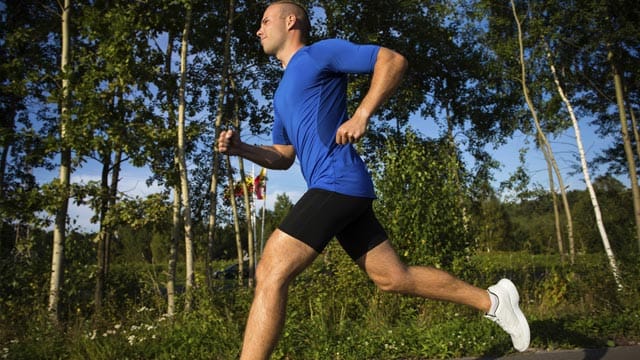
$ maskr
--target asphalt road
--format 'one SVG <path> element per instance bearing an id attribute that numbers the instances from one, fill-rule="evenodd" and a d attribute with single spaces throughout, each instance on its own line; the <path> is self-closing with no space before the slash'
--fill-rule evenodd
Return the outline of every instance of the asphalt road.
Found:
<path id="1" fill-rule="evenodd" d="M 559 350 L 557 351 L 533 351 L 507 355 L 499 357 L 469 357 L 458 360 L 640 360 L 640 346 L 626 346 L 598 349 Z"/>

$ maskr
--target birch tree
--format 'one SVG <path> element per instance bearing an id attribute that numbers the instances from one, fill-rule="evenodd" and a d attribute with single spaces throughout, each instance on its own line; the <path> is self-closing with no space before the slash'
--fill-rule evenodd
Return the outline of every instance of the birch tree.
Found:
<path id="1" fill-rule="evenodd" d="M 581 167 L 585 182 L 592 204 L 596 220 L 596 224 L 600 234 L 604 249 L 608 259 L 614 279 L 619 289 L 622 289 L 622 282 L 615 257 L 610 244 L 602 217 L 601 211 L 593 185 L 591 181 L 579 125 L 572 105 L 565 93 L 557 74 L 552 58 L 551 52 L 547 44 L 547 58 L 549 63 L 549 67 L 556 85 L 557 91 L 566 107 L 572 122 L 579 154 Z"/>
<path id="2" fill-rule="evenodd" d="M 255 268 L 255 260 L 253 222 L 252 212 L 253 206 L 253 187 L 249 187 L 247 181 L 241 181 L 246 220 L 247 236 L 248 268 L 248 286 L 253 287 Z M 237 94 L 234 98 L 234 126 L 240 133 L 239 105 L 239 102 Z M 239 156 L 238 160 L 240 179 L 247 179 L 243 158 Z M 231 89 L 236 90 L 235 82 L 231 80 Z M 253 184 L 253 177 L 251 177 L 251 184 Z"/>
<path id="3" fill-rule="evenodd" d="M 184 222 L 185 252 L 186 279 L 185 288 L 186 294 L 185 311 L 191 311 L 193 304 L 193 290 L 195 283 L 194 258 L 194 251 L 192 227 L 191 210 L 187 166 L 186 161 L 185 136 L 185 123 L 186 91 L 187 57 L 189 42 L 189 36 L 191 24 L 191 4 L 187 1 L 185 20 L 181 43 L 180 70 L 180 84 L 178 96 L 178 129 L 177 148 L 180 177 L 182 205 L 182 218 Z"/>
<path id="4" fill-rule="evenodd" d="M 518 56 L 520 67 L 520 82 L 523 93 L 534 123 L 536 131 L 536 135 L 539 141 L 539 145 L 549 168 L 553 169 L 557 178 L 563 201 L 564 208 L 567 219 L 567 224 L 569 243 L 570 256 L 573 264 L 575 256 L 575 248 L 573 238 L 573 223 L 571 215 L 570 208 L 565 189 L 563 178 L 553 154 L 552 148 L 542 128 L 537 111 L 530 94 L 527 78 L 527 72 L 524 47 L 522 26 L 519 18 L 514 0 L 511 0 L 511 7 L 517 30 L 518 52 Z"/>
<path id="5" fill-rule="evenodd" d="M 175 177 L 171 183 L 173 199 L 172 204 L 172 213 L 171 232 L 169 244 L 169 251 L 166 288 L 167 286 L 167 314 L 171 316 L 175 315 L 176 309 L 176 273 L 179 237 L 181 233 L 180 229 L 181 223 L 181 190 L 179 182 L 175 181 Z M 167 111 L 167 122 L 169 130 L 176 128 L 174 101 L 174 93 L 169 89 L 173 88 L 165 84 Z M 165 55 L 164 74 L 169 84 L 172 73 L 171 67 L 173 52 L 173 45 L 174 37 L 171 29 L 167 35 L 167 45 Z M 176 168 L 180 168 L 177 149 L 174 149 L 173 163 Z"/>
<path id="6" fill-rule="evenodd" d="M 48 310 L 53 321 L 58 323 L 59 319 L 58 309 L 60 300 L 60 293 L 63 279 L 64 263 L 64 247 L 66 235 L 66 225 L 70 193 L 71 155 L 71 149 L 68 143 L 68 135 L 70 124 L 70 69 L 70 23 L 71 0 L 65 0 L 61 9 L 61 56 L 60 65 L 62 80 L 61 84 L 60 111 L 60 137 L 61 151 L 58 183 L 59 189 L 59 196 L 53 232 L 53 244 L 49 293 Z"/>
<path id="7" fill-rule="evenodd" d="M 631 1 L 585 1 L 578 4 L 570 1 L 548 2 L 544 10 L 544 16 L 550 18 L 554 25 L 553 34 L 559 38 L 561 46 L 556 48 L 558 70 L 566 80 L 565 85 L 571 86 L 571 92 L 579 95 L 574 102 L 579 108 L 590 112 L 595 120 L 591 123 L 597 127 L 597 133 L 602 136 L 612 136 L 617 140 L 608 145 L 595 162 L 608 164 L 610 172 L 627 175 L 630 183 L 634 209 L 636 240 L 640 247 L 640 192 L 637 177 L 637 169 L 639 158 L 635 156 L 631 142 L 633 130 L 628 127 L 629 120 L 626 109 L 637 105 L 640 88 L 636 85 L 640 74 L 640 58 L 638 54 L 640 25 L 637 20 L 639 13 L 637 5 Z"/>
<path id="8" fill-rule="evenodd" d="M 107 215 L 115 206 L 118 193 L 119 173 L 123 162 L 128 161 L 135 165 L 143 162 L 143 151 L 149 139 L 147 129 L 157 127 L 157 117 L 147 108 L 151 94 L 147 85 L 154 75 L 154 58 L 150 56 L 149 33 L 141 30 L 150 25 L 143 16 L 130 16 L 148 11 L 137 3 L 109 2 L 111 3 L 87 5 L 82 8 L 75 44 L 74 66 L 82 75 L 74 85 L 75 114 L 79 123 L 75 126 L 78 139 L 74 144 L 74 152 L 79 159 L 92 158 L 102 167 L 99 184 L 73 185 L 80 188 L 86 187 L 89 194 L 89 202 L 99 225 L 99 231 L 96 237 L 97 257 L 96 285 L 94 295 L 95 315 L 100 314 L 109 269 L 111 240 L 118 224 L 118 220 Z M 85 203 L 85 199 L 75 196 L 76 202 Z"/>
<path id="9" fill-rule="evenodd" d="M 242 278 L 244 271 L 244 258 L 240 228 L 240 220 L 235 190 L 235 182 L 233 176 L 233 170 L 230 159 L 230 155 L 225 155 L 228 172 L 229 183 L 228 194 L 230 200 L 233 218 L 234 236 L 236 245 L 238 266 L 238 282 L 241 286 L 243 282 Z M 239 181 L 244 181 L 244 178 Z"/>

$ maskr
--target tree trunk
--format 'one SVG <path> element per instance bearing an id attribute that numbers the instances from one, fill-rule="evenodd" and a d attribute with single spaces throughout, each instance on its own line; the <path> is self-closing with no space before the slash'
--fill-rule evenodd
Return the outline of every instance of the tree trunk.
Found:
<path id="1" fill-rule="evenodd" d="M 558 206 L 558 202 L 553 177 L 553 173 L 552 168 L 549 166 L 547 166 L 548 172 L 550 192 L 552 199 L 554 215 L 554 219 L 556 234 L 556 239 L 558 247 L 558 251 L 561 258 L 561 262 L 565 262 L 565 256 L 560 217 Z"/>
<path id="2" fill-rule="evenodd" d="M 564 208 L 567 219 L 567 225 L 570 257 L 572 265 L 575 260 L 575 248 L 573 234 L 573 224 L 568 199 L 566 193 L 566 188 L 564 185 L 563 179 L 549 143 L 540 124 L 533 102 L 531 99 L 526 79 L 526 67 L 525 63 L 521 24 L 518 17 L 514 1 L 511 0 L 511 4 L 518 31 L 519 55 L 519 59 L 521 67 L 521 77 L 520 81 L 525 99 L 532 115 L 540 143 L 540 147 L 547 161 L 548 166 L 552 167 L 556 175 L 561 193 Z"/>
<path id="3" fill-rule="evenodd" d="M 104 292 L 106 272 L 106 248 L 107 228 L 105 220 L 109 205 L 109 198 L 110 190 L 108 182 L 109 178 L 109 173 L 111 165 L 111 155 L 109 150 L 104 150 L 108 153 L 102 155 L 102 162 L 100 202 L 99 217 L 100 215 L 100 228 L 97 237 L 97 260 L 96 283 L 94 294 L 94 311 L 95 315 L 100 315 L 102 308 L 102 301 L 104 296 Z"/>
<path id="4" fill-rule="evenodd" d="M 532 102 L 529 96 L 528 90 L 526 90 L 526 94 L 527 102 L 532 112 L 540 144 L 541 151 L 542 151 L 549 170 L 554 172 L 557 178 L 565 215 L 567 219 L 567 234 L 569 245 L 569 252 L 571 265 L 575 262 L 575 245 L 573 233 L 573 224 L 571 212 L 562 175 L 557 164 L 550 145 L 542 129 Z"/>
<path id="5" fill-rule="evenodd" d="M 255 266 L 255 250 L 252 215 L 253 203 L 252 199 L 253 195 L 249 189 L 246 181 L 242 181 L 243 194 L 243 198 L 245 206 L 245 211 L 247 231 L 247 241 L 248 263 L 248 287 L 253 287 Z M 241 179 L 247 179 L 244 167 L 244 162 L 243 158 L 239 158 L 239 171 Z"/>
<path id="6" fill-rule="evenodd" d="M 120 149 L 116 150 L 116 154 L 115 159 L 113 165 L 109 199 L 109 209 L 112 209 L 115 205 L 117 201 L 117 197 L 119 182 L 119 177 L 122 161 L 123 151 L 120 147 Z M 106 233 L 105 244 L 104 248 L 105 250 L 104 262 L 105 260 L 105 280 L 109 272 L 111 256 L 111 243 L 114 237 L 114 228 L 109 227 Z"/>
<path id="7" fill-rule="evenodd" d="M 178 123 L 178 154 L 180 178 L 182 203 L 182 217 L 184 222 L 186 279 L 185 294 L 186 298 L 185 305 L 185 311 L 191 311 L 193 304 L 193 296 L 192 292 L 195 284 L 194 261 L 194 250 L 192 232 L 191 210 L 186 162 L 185 143 L 185 102 L 187 61 L 188 39 L 191 23 L 191 9 L 189 4 L 187 4 L 187 10 L 181 45 L 180 87 L 179 92 Z"/>
<path id="8" fill-rule="evenodd" d="M 625 153 L 627 160 L 632 193 L 635 219 L 636 223 L 636 239 L 640 249 L 640 191 L 638 187 L 637 172 L 635 164 L 635 160 L 628 130 L 626 115 L 624 104 L 624 96 L 622 80 L 622 76 L 618 68 L 614 54 L 611 49 L 608 54 L 608 59 L 611 65 L 614 82 L 617 104 L 621 126 L 621 132 Z"/>
<path id="9" fill-rule="evenodd" d="M 207 234 L 207 251 L 206 264 L 207 284 L 210 291 L 212 283 L 212 270 L 210 264 L 210 259 L 212 255 L 215 242 L 215 230 L 217 219 L 218 191 L 218 174 L 220 170 L 220 156 L 215 148 L 216 144 L 214 142 L 213 149 L 213 159 L 212 170 L 209 194 L 210 200 L 210 207 Z M 217 141 L 221 130 L 227 86 L 227 81 L 229 74 L 231 42 L 235 5 L 235 0 L 229 0 L 229 4 L 223 52 L 223 59 L 221 73 L 221 81 L 217 101 L 217 106 L 218 112 L 216 116 L 214 132 L 214 141 Z"/>
<path id="10" fill-rule="evenodd" d="M 254 206 L 253 201 L 253 192 L 249 191 L 246 181 L 242 181 L 243 195 L 245 206 L 245 212 L 247 228 L 247 235 L 248 267 L 248 287 L 252 288 L 254 284 L 255 268 L 256 263 L 255 254 L 255 242 L 253 222 L 253 210 Z M 240 121 L 238 116 L 239 112 L 238 96 L 235 96 L 234 107 L 234 125 L 239 132 L 241 127 Z M 244 166 L 244 158 L 239 158 L 239 171 L 241 179 L 246 179 L 246 174 Z M 236 91 L 235 83 L 232 79 L 231 85 L 234 92 Z"/>
<path id="11" fill-rule="evenodd" d="M 594 211 L 597 226 L 602 240 L 606 255 L 607 255 L 614 278 L 619 289 L 622 289 L 622 282 L 619 273 L 615 257 L 610 245 L 602 218 L 601 212 L 595 191 L 591 182 L 584 149 L 581 138 L 580 128 L 572 106 L 569 100 L 566 96 L 558 78 L 555 68 L 551 59 L 551 54 L 549 49 L 547 55 L 551 71 L 553 75 L 557 90 L 563 101 L 568 111 L 573 125 L 581 163 L 581 166 L 585 181 L 590 197 Z"/>
<path id="12" fill-rule="evenodd" d="M 170 242 L 168 267 L 167 282 L 167 315 L 174 316 L 176 311 L 175 302 L 176 304 L 175 293 L 176 269 L 179 237 L 180 235 L 180 227 L 181 223 L 180 218 L 180 207 L 181 202 L 180 187 L 175 184 L 173 191 L 172 220 L 172 226 Z"/>
<path id="13" fill-rule="evenodd" d="M 569 249 L 570 261 L 573 265 L 575 261 L 575 241 L 573 231 L 573 223 L 571 211 L 566 191 L 567 187 L 565 185 L 558 166 L 551 152 L 551 162 L 555 172 L 558 180 L 561 197 L 563 203 L 563 207 L 567 221 L 567 234 L 569 245 Z M 547 142 L 547 145 L 550 150 L 550 146 Z"/>
<path id="14" fill-rule="evenodd" d="M 101 188 L 100 229 L 97 238 L 97 259 L 96 286 L 94 294 L 94 311 L 95 315 L 101 315 L 102 305 L 105 301 L 106 287 L 107 279 L 109 271 L 111 242 L 114 234 L 114 229 L 105 222 L 108 211 L 114 207 L 116 203 L 120 169 L 123 151 L 120 149 L 115 152 L 115 156 L 112 163 L 110 152 L 104 155 L 102 160 L 103 166 L 101 181 Z M 111 184 L 109 184 L 109 174 L 111 171 Z"/>
<path id="15" fill-rule="evenodd" d="M 175 315 L 176 311 L 175 287 L 178 246 L 181 222 L 180 220 L 181 208 L 181 197 L 179 184 L 173 184 L 173 191 L 172 218 L 170 239 L 166 289 L 167 287 L 167 315 L 171 317 Z M 165 64 L 164 73 L 168 78 L 171 73 L 171 69 L 173 50 L 173 34 L 170 30 L 167 37 L 168 39 L 165 57 Z M 173 94 L 168 87 L 166 96 L 168 119 L 167 123 L 169 129 L 175 129 L 175 114 Z M 176 148 L 173 160 L 174 168 L 179 168 L 178 152 Z"/>
<path id="16" fill-rule="evenodd" d="M 64 260 L 64 248 L 66 236 L 66 221 L 68 210 L 71 164 L 71 151 L 67 143 L 69 122 L 70 120 L 69 108 L 70 100 L 70 86 L 68 70 L 69 60 L 69 46 L 70 40 L 69 25 L 71 5 L 71 0 L 65 0 L 62 11 L 61 58 L 62 90 L 60 128 L 61 155 L 59 175 L 60 196 L 57 200 L 59 201 L 53 232 L 53 242 L 48 311 L 52 319 L 56 324 L 59 320 L 59 311 L 58 313 L 61 286 L 63 282 Z"/>
<path id="17" fill-rule="evenodd" d="M 5 175 L 8 159 L 8 155 L 10 151 L 11 147 L 10 141 L 7 141 L 2 147 L 2 152 L 0 155 L 0 199 L 5 199 L 5 187 L 6 189 L 5 180 Z"/>
<path id="18" fill-rule="evenodd" d="M 638 125 L 634 110 L 632 105 L 628 103 L 628 109 L 630 116 L 632 128 L 632 131 L 634 135 L 634 138 L 636 146 L 636 154 L 634 154 L 640 158 L 640 134 L 638 131 Z"/>
<path id="19" fill-rule="evenodd" d="M 8 159 L 8 155 L 10 151 L 11 147 L 11 141 L 7 140 L 5 144 L 3 144 L 2 148 L 2 152 L 0 155 L 0 199 L 5 199 L 5 189 L 6 188 L 5 181 L 5 175 Z M 3 239 L 5 239 L 5 235 L 3 231 L 6 227 L 0 224 L 0 259 L 5 255 L 1 253 L 4 248 L 3 243 Z M 12 130 L 7 129 L 8 132 Z"/>
<path id="20" fill-rule="evenodd" d="M 243 282 L 244 265 L 243 262 L 243 250 L 242 246 L 239 222 L 239 218 L 236 199 L 235 196 L 235 187 L 231 163 L 229 155 L 227 155 L 226 159 L 229 175 L 229 194 L 231 205 L 233 217 L 235 239 L 237 252 L 238 268 L 238 281 L 241 286 Z"/>

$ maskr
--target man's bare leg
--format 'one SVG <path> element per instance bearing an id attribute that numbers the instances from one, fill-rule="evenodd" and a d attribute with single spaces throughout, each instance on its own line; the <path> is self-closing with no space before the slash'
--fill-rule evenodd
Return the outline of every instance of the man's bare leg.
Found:
<path id="1" fill-rule="evenodd" d="M 403 264 L 389 242 L 385 241 L 357 260 L 358 265 L 366 271 L 368 275 L 381 290 L 417 296 L 431 299 L 447 301 L 470 306 L 486 313 L 490 309 L 491 303 L 487 290 L 476 287 L 463 281 L 444 271 L 432 267 L 414 266 L 409 267 Z"/>
<path id="2" fill-rule="evenodd" d="M 241 356 L 241 360 L 258 359 L 268 359 L 276 345 L 284 324 L 289 283 L 319 255 L 311 247 L 279 230 L 275 230 L 268 240 L 256 271 L 256 286 L 254 298 L 246 325 Z"/>
<path id="3" fill-rule="evenodd" d="M 402 263 L 388 241 L 385 241 L 361 257 L 357 262 L 381 290 L 419 296 L 426 298 L 448 301 L 473 307 L 484 312 L 486 317 L 500 326 L 504 331 L 510 335 L 514 348 L 519 351 L 526 351 L 530 343 L 530 330 L 526 317 L 519 308 L 519 294 L 514 284 L 509 279 L 502 279 L 487 290 L 476 287 L 461 280 L 444 271 L 430 267 L 412 266 L 408 267 Z"/>

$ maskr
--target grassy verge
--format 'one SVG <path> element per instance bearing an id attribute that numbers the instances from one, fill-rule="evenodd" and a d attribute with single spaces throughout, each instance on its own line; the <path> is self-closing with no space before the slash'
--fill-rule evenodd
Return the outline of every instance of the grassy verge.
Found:
<path id="1" fill-rule="evenodd" d="M 274 355 L 274 359 L 443 359 L 466 356 L 501 355 L 512 351 L 508 336 L 477 312 L 458 305 L 381 293 L 345 256 L 332 254 L 332 259 L 322 257 L 296 280 L 291 289 L 285 330 Z M 4 313 L 0 315 L 0 359 L 233 359 L 237 357 L 244 323 L 252 295 L 251 291 L 220 280 L 213 293 L 198 288 L 196 309 L 191 314 L 180 314 L 172 318 L 163 316 L 164 306 L 162 297 L 144 288 L 150 285 L 139 283 L 136 293 L 124 288 L 116 308 L 109 309 L 102 318 L 88 317 L 81 312 L 69 315 L 65 322 L 56 327 L 50 325 L 45 315 L 34 306 L 30 316 L 24 308 L 16 309 L 15 316 L 5 311 L 11 309 L 11 304 L 1 304 Z M 454 272 L 483 288 L 502 277 L 511 277 L 520 286 L 523 309 L 529 317 L 532 333 L 532 347 L 538 349 L 597 347 L 634 344 L 640 340 L 640 284 L 637 267 L 630 266 L 624 271 L 625 289 L 617 291 L 605 259 L 599 256 L 581 256 L 574 266 L 563 264 L 554 256 L 533 256 L 522 253 L 482 255 L 469 259 Z"/>

